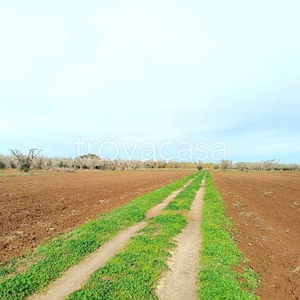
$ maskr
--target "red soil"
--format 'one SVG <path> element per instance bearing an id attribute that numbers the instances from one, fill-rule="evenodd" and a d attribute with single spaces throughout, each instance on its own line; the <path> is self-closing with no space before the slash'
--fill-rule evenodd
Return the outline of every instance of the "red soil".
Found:
<path id="1" fill-rule="evenodd" d="M 89 171 L 64 174 L 43 174 L 0 178 L 0 262 L 4 262 L 13 257 L 21 257 L 23 253 L 32 251 L 45 237 L 52 238 L 60 233 L 68 231 L 89 220 L 98 217 L 101 213 L 105 213 L 117 207 L 124 205 L 137 196 L 150 192 L 194 172 L 190 170 L 178 170 L 174 171 L 164 170 L 152 170 L 150 171 L 94 172 Z"/>
<path id="2" fill-rule="evenodd" d="M 262 299 L 280 300 L 285 299 L 300 299 L 300 176 L 300 172 L 248 172 L 212 172 L 213 179 L 219 191 L 223 198 L 227 216 L 233 219 L 234 223 L 232 234 L 239 243 L 238 247 L 251 261 L 254 270 L 260 274 L 261 283 L 257 293 Z"/>

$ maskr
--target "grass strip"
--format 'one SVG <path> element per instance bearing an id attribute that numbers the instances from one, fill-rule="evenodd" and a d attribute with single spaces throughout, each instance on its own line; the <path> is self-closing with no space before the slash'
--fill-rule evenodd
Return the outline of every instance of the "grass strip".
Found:
<path id="1" fill-rule="evenodd" d="M 205 175 L 205 172 L 201 172 L 190 184 L 188 187 L 180 192 L 173 201 L 170 202 L 164 209 L 164 211 L 186 211 L 190 210 L 191 206 L 192 203 L 203 179 Z"/>
<path id="2" fill-rule="evenodd" d="M 198 285 L 200 288 L 198 292 L 199 298 L 207 300 L 224 299 L 232 300 L 233 299 L 259 299 L 254 295 L 259 283 L 259 276 L 250 268 L 250 262 L 237 247 L 228 231 L 232 226 L 232 222 L 225 216 L 223 202 L 212 181 L 209 173 L 206 178 L 206 188 L 204 198 L 204 204 L 202 214 L 201 230 L 203 239 L 202 243 L 200 268 L 198 279 Z M 243 271 L 236 272 L 239 268 Z"/>
<path id="3" fill-rule="evenodd" d="M 170 256 L 169 251 L 176 246 L 172 241 L 175 236 L 183 230 L 187 223 L 186 217 L 179 213 L 183 209 L 189 209 L 205 173 L 201 173 L 192 183 L 173 200 L 169 203 L 175 202 L 180 204 L 175 205 L 176 209 L 165 210 L 163 214 L 150 219 L 146 227 L 138 232 L 131 240 L 125 248 L 111 259 L 102 267 L 97 270 L 89 279 L 83 288 L 73 293 L 67 298 L 68 300 L 97 299 L 157 299 L 156 290 L 157 284 L 164 271 L 168 270 L 167 260 Z"/>
<path id="4" fill-rule="evenodd" d="M 45 287 L 53 280 L 61 276 L 68 268 L 77 263 L 84 257 L 97 249 L 121 230 L 138 222 L 144 219 L 147 211 L 154 206 L 162 201 L 175 190 L 183 186 L 190 180 L 194 178 L 199 173 L 195 173 L 152 192 L 141 196 L 135 199 L 124 206 L 116 209 L 107 214 L 102 215 L 99 219 L 90 221 L 84 224 L 72 231 L 59 236 L 47 244 L 41 245 L 31 254 L 24 260 L 12 260 L 4 266 L 1 266 L 0 273 L 3 276 L 0 279 L 0 299 L 11 300 L 23 299 L 29 295 Z M 24 270 L 21 272 L 16 272 L 20 268 Z"/>
<path id="5" fill-rule="evenodd" d="M 166 262 L 170 255 L 169 250 L 175 247 L 171 240 L 186 226 L 186 218 L 180 214 L 175 214 L 171 215 L 160 215 L 148 221 L 148 225 L 135 236 L 131 240 L 125 249 L 116 255 L 94 273 L 90 278 L 83 288 L 70 295 L 67 300 L 104 299 L 108 300 L 113 299 L 158 299 L 155 293 L 156 285 L 161 274 L 168 269 Z"/>

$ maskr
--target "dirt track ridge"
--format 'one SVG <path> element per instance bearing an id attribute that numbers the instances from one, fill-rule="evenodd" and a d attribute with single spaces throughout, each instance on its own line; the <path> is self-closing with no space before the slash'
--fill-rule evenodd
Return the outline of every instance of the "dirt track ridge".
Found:
<path id="1" fill-rule="evenodd" d="M 201 241 L 200 230 L 200 224 L 202 212 L 202 206 L 204 193 L 205 177 L 201 184 L 201 186 L 197 193 L 188 216 L 188 224 L 180 234 L 175 238 L 177 245 L 177 247 L 168 263 L 170 270 L 160 281 L 157 288 L 157 294 L 160 300 L 172 299 L 175 300 L 192 300 L 197 299 L 196 293 L 198 288 L 196 283 L 199 267 Z"/>
<path id="2" fill-rule="evenodd" d="M 59 278 L 48 285 L 44 291 L 35 294 L 29 297 L 28 300 L 59 300 L 64 299 L 69 295 L 80 288 L 90 276 L 94 272 L 103 265 L 126 245 L 130 238 L 134 236 L 137 231 L 143 229 L 147 224 L 146 220 L 136 224 L 120 232 L 113 238 L 102 246 L 95 252 L 89 255 L 78 264 L 70 268 Z M 154 217 L 159 214 L 161 210 L 171 202 L 184 188 L 190 184 L 191 180 L 182 188 L 172 193 L 161 203 L 150 209 L 146 215 L 146 218 Z"/>

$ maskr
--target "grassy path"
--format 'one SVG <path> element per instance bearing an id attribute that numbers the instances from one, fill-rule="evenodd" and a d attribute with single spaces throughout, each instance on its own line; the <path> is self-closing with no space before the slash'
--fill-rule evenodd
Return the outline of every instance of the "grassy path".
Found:
<path id="1" fill-rule="evenodd" d="M 75 230 L 57 237 L 49 243 L 38 247 L 35 252 L 23 260 L 13 260 L 0 268 L 0 299 L 7 300 L 15 300 L 22 299 L 45 287 L 53 280 L 59 277 L 70 267 L 76 264 L 87 255 L 93 252 L 114 236 L 120 231 L 132 225 L 145 219 L 145 215 L 148 210 L 165 199 L 170 194 L 184 185 L 198 174 L 195 173 L 155 191 L 139 197 L 122 207 L 114 210 L 109 213 L 102 216 L 98 219 L 86 223 Z"/>
<path id="2" fill-rule="evenodd" d="M 90 255 L 88 256 L 79 263 L 69 269 L 58 279 L 50 284 L 47 288 L 45 292 L 35 294 L 27 300 L 61 300 L 63 299 L 73 292 L 79 289 L 82 285 L 97 269 L 101 267 L 111 258 L 123 248 L 130 239 L 135 235 L 137 231 L 142 229 L 147 225 L 147 221 L 141 221 L 121 231 L 115 236 Z M 183 188 L 174 192 L 163 201 L 146 213 L 146 218 L 152 217 L 158 215 L 163 208 L 178 195 Z"/>
<path id="3" fill-rule="evenodd" d="M 159 299 L 164 300 L 170 299 L 177 300 L 193 300 L 197 299 L 197 276 L 199 269 L 199 254 L 201 245 L 200 226 L 199 227 L 202 213 L 202 202 L 205 189 L 205 178 L 201 182 L 201 187 L 197 192 L 187 217 L 187 225 L 178 236 L 175 237 L 176 244 L 176 248 L 171 257 L 168 261 L 168 265 L 170 269 L 159 282 L 157 292 Z"/>
<path id="4" fill-rule="evenodd" d="M 95 272 L 81 289 L 70 295 L 67 299 L 71 300 L 94 299 L 158 299 L 156 292 L 157 283 L 163 272 L 167 270 L 167 260 L 170 255 L 169 251 L 176 246 L 173 241 L 174 237 L 183 230 L 187 223 L 187 219 L 181 212 L 188 211 L 203 178 L 204 173 L 202 173 L 173 200 L 166 206 L 161 214 L 148 220 L 147 226 L 138 232 L 130 241 L 126 247 Z"/>

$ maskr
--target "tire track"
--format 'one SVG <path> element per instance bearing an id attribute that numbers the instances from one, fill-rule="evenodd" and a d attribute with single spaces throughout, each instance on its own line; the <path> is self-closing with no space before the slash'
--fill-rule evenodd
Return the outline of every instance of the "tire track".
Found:
<path id="1" fill-rule="evenodd" d="M 175 238 L 178 246 L 168 263 L 170 270 L 160 281 L 157 288 L 157 294 L 160 300 L 174 299 L 175 300 L 192 300 L 197 299 L 196 291 L 198 290 L 197 279 L 199 268 L 201 240 L 200 231 L 201 214 L 205 185 L 205 177 L 201 184 L 201 186 L 197 193 L 188 216 L 188 223 L 184 230 Z"/>
<path id="2" fill-rule="evenodd" d="M 78 264 L 70 268 L 58 279 L 54 281 L 44 290 L 29 297 L 28 300 L 59 300 L 64 299 L 73 292 L 81 288 L 81 287 L 89 277 L 92 274 L 103 265 L 126 245 L 130 238 L 134 236 L 136 232 L 142 229 L 147 225 L 147 221 L 142 221 L 120 232 L 113 238 L 102 246 L 95 252 L 88 256 Z M 182 188 L 170 194 L 164 201 L 148 211 L 146 215 L 146 218 L 154 217 L 160 213 L 162 209 L 166 206 L 185 188 L 197 177 L 190 181 Z"/>

